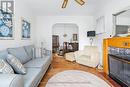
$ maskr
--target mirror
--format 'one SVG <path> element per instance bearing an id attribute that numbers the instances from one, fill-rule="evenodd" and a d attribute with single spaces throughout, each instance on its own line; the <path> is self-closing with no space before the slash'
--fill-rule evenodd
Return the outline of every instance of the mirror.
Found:
<path id="1" fill-rule="evenodd" d="M 113 15 L 114 17 L 114 27 L 115 35 L 113 36 L 125 37 L 130 36 L 130 9 L 126 10 L 124 10 Z"/>

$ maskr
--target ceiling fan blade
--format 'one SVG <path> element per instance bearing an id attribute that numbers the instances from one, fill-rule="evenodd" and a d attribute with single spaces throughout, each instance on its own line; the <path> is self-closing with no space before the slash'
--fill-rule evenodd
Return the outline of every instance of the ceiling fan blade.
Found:
<path id="1" fill-rule="evenodd" d="M 68 0 L 64 0 L 63 5 L 62 3 L 62 8 L 66 8 L 67 4 L 68 4 Z"/>
<path id="2" fill-rule="evenodd" d="M 85 4 L 85 1 L 81 0 L 75 0 L 78 4 L 83 5 Z"/>

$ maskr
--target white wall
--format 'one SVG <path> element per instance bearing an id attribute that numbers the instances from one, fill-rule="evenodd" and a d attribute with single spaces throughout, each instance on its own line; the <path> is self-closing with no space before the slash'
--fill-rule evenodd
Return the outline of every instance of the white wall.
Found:
<path id="1" fill-rule="evenodd" d="M 117 0 L 111 0 L 111 2 L 109 4 L 105 5 L 104 6 L 102 10 L 98 13 L 96 17 L 97 17 L 97 18 L 101 16 L 105 16 L 105 32 L 107 32 L 106 35 L 106 37 L 108 37 L 113 34 L 113 30 L 114 32 L 113 27 L 113 15 L 111 15 L 121 11 L 123 9 L 128 7 L 129 5 L 130 7 L 130 1 L 128 0 L 119 0 L 121 1 Z"/>
<path id="2" fill-rule="evenodd" d="M 117 19 L 117 23 L 115 24 L 120 25 L 126 25 L 130 26 L 130 17 L 117 17 L 116 21 Z"/>
<path id="3" fill-rule="evenodd" d="M 44 46 L 48 49 L 50 49 L 51 51 L 52 47 L 52 29 L 53 25 L 55 25 L 57 23 L 70 23 L 77 24 L 79 28 L 79 48 L 80 50 L 84 48 L 83 47 L 86 45 L 89 45 L 89 39 L 87 37 L 86 32 L 89 30 L 93 30 L 94 20 L 92 16 L 38 16 L 36 19 L 36 28 L 37 30 L 36 35 L 37 41 L 35 43 L 38 45 L 40 45 L 40 41 L 41 43 L 42 41 L 46 43 Z"/>
<path id="4" fill-rule="evenodd" d="M 33 40 L 34 36 L 33 37 L 34 33 L 33 35 L 34 31 L 34 20 L 32 19 L 34 19 L 32 14 L 30 10 L 29 8 L 28 10 L 28 6 L 27 8 L 24 3 L 23 4 L 22 0 L 15 0 L 15 13 L 14 18 L 15 16 L 14 21 L 15 24 L 13 25 L 15 26 L 14 33 L 15 33 L 14 36 L 14 40 L 0 40 L 0 50 L 3 50 L 10 47 L 17 47 L 25 45 L 33 44 Z M 31 40 L 21 40 L 21 17 L 23 17 L 27 20 L 31 22 L 31 36 L 32 36 Z"/>
<path id="5" fill-rule="evenodd" d="M 54 35 L 58 35 L 59 37 L 59 42 L 60 46 L 63 46 L 63 42 L 72 42 L 73 38 L 73 34 L 78 34 L 78 26 L 74 24 L 57 24 L 53 26 L 52 33 Z M 67 34 L 67 36 L 65 37 L 62 35 Z M 77 35 L 77 37 L 78 37 L 78 36 Z"/>
<path id="6" fill-rule="evenodd" d="M 104 47 L 100 44 L 103 43 L 103 39 L 105 38 L 109 38 L 111 34 L 112 36 L 114 34 L 113 31 L 114 31 L 113 28 L 113 18 L 112 14 L 114 14 L 127 7 L 130 6 L 130 0 L 110 0 L 110 2 L 106 5 L 105 3 L 104 5 L 100 11 L 100 13 L 99 11 L 95 18 L 96 19 L 102 16 L 106 17 L 105 18 L 105 32 L 107 32 L 97 36 L 97 40 L 95 41 L 98 43 L 96 43 L 99 47 L 100 48 L 102 49 L 99 49 L 101 53 L 103 49 L 101 48 Z M 102 62 L 102 58 L 104 57 L 101 57 L 101 64 Z M 100 54 L 103 55 L 103 53 Z"/>

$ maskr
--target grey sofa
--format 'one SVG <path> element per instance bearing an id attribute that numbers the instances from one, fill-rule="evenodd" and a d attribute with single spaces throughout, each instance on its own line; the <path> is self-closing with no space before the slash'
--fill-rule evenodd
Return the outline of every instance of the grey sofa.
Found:
<path id="1" fill-rule="evenodd" d="M 42 58 L 35 58 L 33 55 L 33 51 L 32 51 L 34 47 L 33 45 L 29 45 L 29 46 L 20 47 L 16 48 L 10 48 L 4 51 L 1 51 L 0 54 L 0 58 L 4 59 L 5 61 L 5 57 L 6 58 L 8 54 L 11 54 L 17 57 L 21 62 L 24 66 L 26 68 L 27 72 L 25 75 L 15 74 L 0 74 L 0 87 L 37 87 L 39 83 L 43 77 L 49 67 L 49 66 L 51 63 L 51 54 L 46 55 Z"/>

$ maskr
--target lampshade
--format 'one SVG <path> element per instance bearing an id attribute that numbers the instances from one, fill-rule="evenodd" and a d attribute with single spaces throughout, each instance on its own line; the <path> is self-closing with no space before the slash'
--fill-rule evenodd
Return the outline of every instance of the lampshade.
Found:
<path id="1" fill-rule="evenodd" d="M 78 4 L 83 5 L 86 3 L 82 0 L 75 0 Z"/>
<path id="2" fill-rule="evenodd" d="M 64 0 L 63 5 L 62 3 L 62 8 L 66 8 L 68 1 L 69 0 Z"/>

